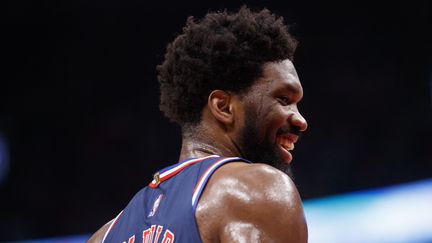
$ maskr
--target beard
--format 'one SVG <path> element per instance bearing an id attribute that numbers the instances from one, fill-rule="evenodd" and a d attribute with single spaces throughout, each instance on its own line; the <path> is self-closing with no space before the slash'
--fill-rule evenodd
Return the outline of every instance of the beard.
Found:
<path id="1" fill-rule="evenodd" d="M 262 139 L 258 133 L 260 127 L 257 121 L 256 116 L 248 107 L 245 111 L 246 118 L 245 125 L 243 129 L 240 134 L 239 141 L 241 148 L 242 156 L 246 159 L 254 163 L 262 163 L 267 164 L 271 166 L 280 170 L 286 174 L 294 181 L 294 175 L 292 171 L 291 166 L 283 161 L 282 157 L 278 150 L 278 146 L 275 141 L 272 143 L 267 140 L 265 135 Z"/>

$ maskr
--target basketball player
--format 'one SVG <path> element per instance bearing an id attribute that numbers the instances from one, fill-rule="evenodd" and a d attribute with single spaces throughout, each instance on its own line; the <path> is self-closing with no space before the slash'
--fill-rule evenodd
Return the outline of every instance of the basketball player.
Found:
<path id="1" fill-rule="evenodd" d="M 307 242 L 307 228 L 300 197 L 296 188 L 289 176 L 293 149 L 300 133 L 306 130 L 307 124 L 297 108 L 297 103 L 302 99 L 303 91 L 291 59 L 297 42 L 289 34 L 283 20 L 266 10 L 254 12 L 243 6 L 237 13 L 221 12 L 209 13 L 201 20 L 189 18 L 183 31 L 167 48 L 164 62 L 157 67 L 161 93 L 160 108 L 167 117 L 181 126 L 183 139 L 179 162 L 156 173 L 149 185 L 136 194 L 125 209 L 93 235 L 89 242 L 164 242 L 194 243 L 199 242 L 263 242 L 298 243 Z"/>

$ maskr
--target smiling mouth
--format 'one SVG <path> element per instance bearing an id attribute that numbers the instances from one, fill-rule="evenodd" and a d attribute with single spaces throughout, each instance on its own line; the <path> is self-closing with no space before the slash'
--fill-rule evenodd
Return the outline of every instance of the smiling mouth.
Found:
<path id="1" fill-rule="evenodd" d="M 291 163 L 292 157 L 291 153 L 289 152 L 293 150 L 295 146 L 294 145 L 298 138 L 298 136 L 291 133 L 285 133 L 287 134 L 279 135 L 278 136 L 277 135 L 276 142 L 279 146 L 282 152 L 283 157 L 287 164 Z"/>
<path id="2" fill-rule="evenodd" d="M 294 149 L 294 142 L 293 140 L 286 136 L 278 136 L 277 139 L 277 144 L 278 144 L 284 149 L 287 151 L 290 151 Z"/>

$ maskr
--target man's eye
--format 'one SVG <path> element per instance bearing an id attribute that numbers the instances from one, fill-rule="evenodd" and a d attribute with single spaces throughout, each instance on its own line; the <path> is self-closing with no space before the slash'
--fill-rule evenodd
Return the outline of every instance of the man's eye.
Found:
<path id="1" fill-rule="evenodd" d="M 281 103 L 284 105 L 286 105 L 290 103 L 290 101 L 288 97 L 281 96 L 283 97 L 278 97 L 278 99 L 280 102 Z"/>

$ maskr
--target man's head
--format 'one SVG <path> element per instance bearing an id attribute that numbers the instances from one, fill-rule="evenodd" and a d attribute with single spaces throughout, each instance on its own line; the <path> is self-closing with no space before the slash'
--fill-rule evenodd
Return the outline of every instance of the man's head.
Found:
<path id="1" fill-rule="evenodd" d="M 213 90 L 218 89 L 235 93 L 241 93 L 246 91 L 256 79 L 262 76 L 262 65 L 267 62 L 280 61 L 292 58 L 297 43 L 289 34 L 282 18 L 278 18 L 267 10 L 263 10 L 259 12 L 253 12 L 243 6 L 237 13 L 231 13 L 225 12 L 209 13 L 200 21 L 189 17 L 182 33 L 173 42 L 168 45 L 164 62 L 157 67 L 161 93 L 160 110 L 171 120 L 178 123 L 182 126 L 198 124 L 201 119 L 202 111 L 207 102 L 207 97 Z"/>
<path id="2" fill-rule="evenodd" d="M 202 122 L 204 110 L 214 105 L 218 107 L 218 100 L 222 100 L 222 107 L 227 102 L 235 103 L 235 121 L 231 123 L 232 119 L 225 120 L 224 116 L 219 116 L 212 110 L 213 114 L 222 123 L 229 123 L 233 128 L 229 136 L 243 157 L 256 162 L 266 162 L 284 170 L 286 169 L 278 164 L 290 163 L 291 159 L 289 152 L 298 132 L 306 128 L 306 123 L 298 112 L 296 104 L 301 99 L 302 91 L 297 75 L 291 61 L 297 43 L 289 34 L 282 18 L 277 17 L 266 10 L 253 12 L 244 6 L 236 13 L 220 12 L 207 14 L 204 19 L 197 21 L 190 17 L 182 33 L 168 46 L 164 62 L 157 67 L 161 91 L 161 99 L 160 108 L 167 117 L 181 125 L 184 131 L 198 125 Z M 275 102 L 284 108 L 277 106 Z M 302 120 L 299 124 L 296 120 Z"/>

